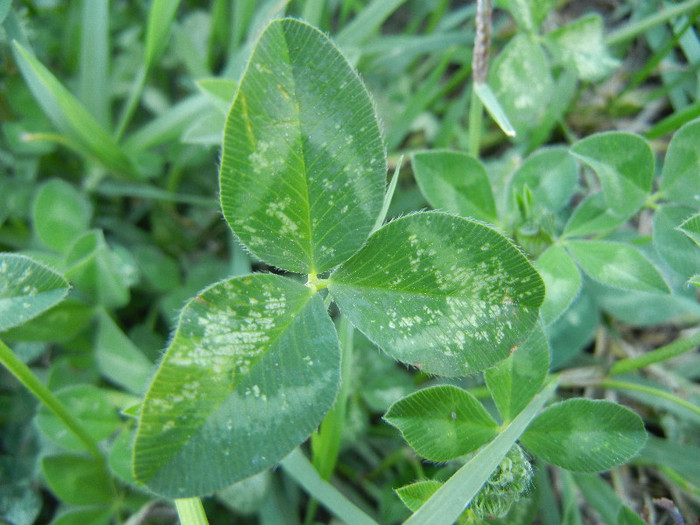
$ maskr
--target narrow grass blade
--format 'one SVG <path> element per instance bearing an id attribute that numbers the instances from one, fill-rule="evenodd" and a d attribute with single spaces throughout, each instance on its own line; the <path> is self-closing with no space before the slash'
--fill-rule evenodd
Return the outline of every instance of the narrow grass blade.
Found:
<path id="1" fill-rule="evenodd" d="M 336 40 L 341 47 L 352 46 L 356 46 L 364 41 L 375 31 L 379 28 L 382 24 L 405 0 L 374 0 L 362 10 L 362 12 L 337 35 Z"/>
<path id="2" fill-rule="evenodd" d="M 494 93 L 487 83 L 474 83 L 474 90 L 488 112 L 505 134 L 510 137 L 516 137 L 516 132 L 506 114 Z"/>
<path id="3" fill-rule="evenodd" d="M 146 68 L 150 68 L 154 61 L 158 59 L 167 46 L 169 34 L 180 0 L 154 0 L 149 15 L 146 38 L 145 55 L 144 57 Z"/>
<path id="4" fill-rule="evenodd" d="M 130 160 L 84 106 L 61 84 L 59 80 L 28 51 L 15 40 L 13 50 L 16 61 L 31 91 L 49 118 L 60 131 L 74 141 L 107 168 L 117 174 L 133 178 L 137 177 L 136 171 Z"/>
<path id="5" fill-rule="evenodd" d="M 403 525 L 449 525 L 455 522 L 517 440 L 540 409 L 545 404 L 556 388 L 557 384 L 554 380 L 544 388 L 511 423 L 492 442 L 487 445 L 459 470 L 415 513 L 406 521 Z"/>
<path id="6" fill-rule="evenodd" d="M 346 523 L 356 525 L 378 525 L 377 522 L 348 500 L 345 496 L 329 483 L 323 480 L 299 448 L 295 448 L 281 463 L 282 468 L 302 487 L 332 513 Z"/>
<path id="7" fill-rule="evenodd" d="M 370 236 L 383 225 L 387 215 L 393 196 L 395 192 L 399 176 L 400 170 L 403 160 L 403 156 L 401 156 L 399 160 L 389 185 L 385 193 L 382 208 L 375 224 L 370 233 Z"/>
<path id="8" fill-rule="evenodd" d="M 108 38 L 109 34 L 109 0 L 82 0 L 82 11 L 80 67 L 80 98 L 90 112 L 104 129 L 108 129 L 110 124 L 109 111 L 109 102 L 110 87 L 108 83 L 108 75 L 110 59 L 110 54 Z"/>

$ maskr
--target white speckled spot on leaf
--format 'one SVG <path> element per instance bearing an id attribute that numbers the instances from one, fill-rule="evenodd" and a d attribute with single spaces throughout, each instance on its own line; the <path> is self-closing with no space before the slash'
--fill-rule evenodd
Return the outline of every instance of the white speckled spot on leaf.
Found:
<path id="1" fill-rule="evenodd" d="M 466 375 L 489 367 L 509 355 L 510 349 L 526 339 L 536 320 L 544 295 L 543 282 L 528 260 L 503 236 L 483 224 L 443 213 L 419 213 L 397 220 L 378 230 L 358 254 L 342 265 L 330 277 L 329 289 L 342 312 L 364 333 L 392 357 L 432 373 L 449 376 Z"/>
<path id="2" fill-rule="evenodd" d="M 196 496 L 210 493 L 272 466 L 306 438 L 319 423 L 334 401 L 339 383 L 340 354 L 336 332 L 319 296 L 307 287 L 281 276 L 260 274 L 234 278 L 215 284 L 190 301 L 183 311 L 174 337 L 144 400 L 135 446 L 135 476 L 154 491 L 170 498 Z"/>

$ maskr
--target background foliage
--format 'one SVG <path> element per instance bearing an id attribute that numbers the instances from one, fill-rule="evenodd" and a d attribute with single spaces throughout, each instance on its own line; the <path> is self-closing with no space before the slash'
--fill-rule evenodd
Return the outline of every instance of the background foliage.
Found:
<path id="1" fill-rule="evenodd" d="M 9 523 L 121 523 L 131 516 L 140 523 L 173 522 L 174 509 L 134 484 L 130 450 L 137 408 L 186 302 L 212 283 L 256 271 L 281 273 L 242 248 L 221 218 L 217 172 L 225 119 L 255 42 L 270 19 L 284 14 L 302 18 L 328 33 L 365 81 L 382 124 L 390 169 L 402 167 L 387 218 L 431 207 L 494 224 L 521 246 L 548 285 L 539 325 L 526 345 L 532 359 L 508 364 L 521 376 L 500 368 L 465 378 L 440 378 L 395 363 L 342 320 L 338 324 L 341 347 L 352 344 L 351 362 L 343 364 L 342 404 L 323 423 L 339 432 L 335 439 L 313 437 L 311 445 L 316 470 L 382 524 L 403 521 L 461 465 L 424 463 L 407 445 L 395 425 L 418 453 L 437 462 L 451 459 L 455 450 L 422 450 L 401 426 L 396 400 L 435 385 L 460 400 L 482 424 L 470 451 L 493 438 L 494 417 L 513 420 L 543 381 L 532 362 L 544 364 L 550 343 L 550 371 L 560 375 L 559 403 L 544 411 L 523 436 L 523 445 L 546 461 L 562 464 L 548 445 L 547 419 L 567 423 L 572 433 L 586 422 L 566 419 L 573 402 L 592 413 L 602 397 L 629 406 L 642 417 L 650 436 L 642 452 L 629 464 L 601 476 L 563 471 L 535 459 L 532 483 L 504 523 L 636 523 L 640 514 L 653 524 L 681 515 L 690 522 L 698 517 L 700 470 L 689 458 L 700 456 L 698 400 L 698 342 L 699 206 L 700 80 L 699 1 L 497 1 L 494 13 L 488 84 L 516 135 L 510 138 L 485 112 L 481 119 L 471 75 L 475 9 L 471 2 L 402 0 L 147 2 L 93 1 L 0 1 L 0 248 L 4 256 L 2 301 L 21 293 L 22 275 L 13 269 L 21 253 L 36 274 L 34 301 L 24 312 L 0 301 L 0 337 L 51 393 L 83 424 L 87 437 L 77 438 L 3 369 L 0 373 L 0 516 Z M 305 495 L 316 478 L 295 479 L 295 455 L 278 471 L 265 471 L 204 500 L 210 522 L 273 523 L 327 522 L 332 518 Z M 336 273 L 334 296 L 342 308 L 344 291 L 366 275 L 351 261 Z M 286 269 L 324 271 L 344 260 L 317 255 Z M 395 495 L 394 490 L 429 477 L 429 484 Z M 240 210 L 223 207 L 227 220 L 234 223 Z M 395 236 L 363 250 L 381 252 Z M 368 155 L 384 155 L 369 138 Z M 498 374 L 518 379 L 509 390 Z M 372 192 L 373 209 L 380 207 L 379 192 Z M 392 222 L 395 232 L 408 222 Z"/>

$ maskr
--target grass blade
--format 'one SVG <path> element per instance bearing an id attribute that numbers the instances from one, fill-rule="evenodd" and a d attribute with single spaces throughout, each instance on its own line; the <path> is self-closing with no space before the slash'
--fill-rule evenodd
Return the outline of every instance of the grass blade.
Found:
<path id="1" fill-rule="evenodd" d="M 332 513 L 346 523 L 356 525 L 378 525 L 376 521 L 366 514 L 329 483 L 323 480 L 299 448 L 295 448 L 280 464 L 293 479 Z"/>
<path id="2" fill-rule="evenodd" d="M 137 178 L 136 170 L 127 156 L 104 130 L 90 113 L 36 57 L 15 40 L 13 50 L 17 64 L 35 98 L 49 118 L 60 131 L 86 151 L 112 172 L 131 178 Z"/>
<path id="3" fill-rule="evenodd" d="M 82 5 L 81 43 L 79 88 L 80 98 L 98 122 L 104 129 L 108 129 L 110 124 L 109 111 L 109 95 L 108 74 L 110 58 L 110 53 L 108 41 L 109 29 L 109 0 L 83 0 Z"/>

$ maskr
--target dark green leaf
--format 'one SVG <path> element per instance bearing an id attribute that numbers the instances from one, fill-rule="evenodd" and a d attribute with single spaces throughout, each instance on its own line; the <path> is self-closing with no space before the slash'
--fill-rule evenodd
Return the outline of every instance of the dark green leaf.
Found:
<path id="1" fill-rule="evenodd" d="M 411 158 L 412 168 L 417 182 L 423 194 L 433 208 L 493 223 L 497 221 L 496 208 L 491 187 L 487 173 L 481 162 L 471 156 L 457 151 L 437 150 L 414 153 Z"/>
<path id="2" fill-rule="evenodd" d="M 429 460 L 439 462 L 448 461 L 474 451 L 498 435 L 499 428 L 497 424 L 480 403 L 472 394 L 454 386 L 445 385 L 423 389 L 396 402 L 389 409 L 384 418 L 389 423 L 399 429 L 407 442 L 418 454 Z"/>
<path id="3" fill-rule="evenodd" d="M 226 125 L 220 178 L 222 211 L 234 232 L 257 257 L 278 267 L 303 273 L 320 273 L 333 267 L 357 251 L 366 239 L 381 209 L 386 175 L 386 166 L 380 130 L 368 93 L 358 77 L 338 50 L 321 32 L 296 19 L 273 20 L 261 36 L 242 79 Z"/>
<path id="4" fill-rule="evenodd" d="M 528 339 L 507 358 L 485 372 L 486 383 L 504 421 L 509 423 L 524 408 L 537 393 L 543 384 L 549 370 L 549 345 L 542 327 L 538 325 L 533 331 Z"/>
<path id="5" fill-rule="evenodd" d="M 611 402 L 578 398 L 557 403 L 549 407 L 535 418 L 521 438 L 521 442 L 535 454 L 548 462 L 569 470 L 579 472 L 596 472 L 605 471 L 626 462 L 638 454 L 645 442 L 647 437 L 641 418 L 629 409 Z"/>
<path id="6" fill-rule="evenodd" d="M 648 143 L 641 136 L 619 132 L 607 132 L 592 135 L 577 142 L 571 148 L 571 153 L 592 168 L 599 177 L 607 205 L 617 215 L 628 218 L 638 211 L 646 203 L 651 187 L 655 165 L 653 153 Z"/>
<path id="7" fill-rule="evenodd" d="M 442 213 L 433 212 L 416 214 L 393 221 L 374 233 L 360 252 L 337 269 L 329 278 L 328 288 L 343 313 L 372 341 L 394 358 L 421 368 L 430 373 L 451 376 L 468 374 L 485 369 L 508 356 L 511 349 L 524 341 L 535 324 L 544 293 L 542 280 L 528 261 L 505 237 L 480 223 Z"/>
<path id="8" fill-rule="evenodd" d="M 113 517 L 113 510 L 109 507 L 88 507 L 86 508 L 81 508 L 63 513 L 58 517 L 51 521 L 51 525 L 83 525 L 87 524 L 94 525 L 109 525 Z"/>
<path id="9" fill-rule="evenodd" d="M 586 273 L 596 280 L 611 287 L 634 291 L 639 291 L 669 293 L 669 288 L 662 276 L 652 262 L 638 250 L 630 245 L 616 242 L 600 241 L 568 241 L 565 245 L 571 255 Z"/>
<path id="10" fill-rule="evenodd" d="M 278 275 L 250 275 L 222 281 L 203 291 L 189 303 L 182 312 L 176 333 L 144 400 L 135 444 L 134 467 L 136 478 L 157 493 L 170 497 L 191 497 L 210 493 L 275 465 L 296 446 L 307 438 L 334 402 L 339 382 L 339 345 L 335 329 L 325 311 L 321 297 L 307 287 Z"/>
<path id="11" fill-rule="evenodd" d="M 59 179 L 54 179 L 42 185 L 38 192 L 34 205 L 34 226 L 37 234 L 44 244 L 57 252 L 64 253 L 74 241 L 88 229 L 92 214 L 92 207 L 89 201 L 71 185 Z"/>
<path id="12" fill-rule="evenodd" d="M 686 124 L 675 133 L 669 145 L 662 170 L 661 192 L 666 199 L 696 208 L 700 207 L 700 178 L 698 174 L 700 170 L 700 152 L 697 146 L 700 141 L 700 118 Z"/>
<path id="13" fill-rule="evenodd" d="M 619 511 L 617 517 L 616 525 L 646 525 L 647 522 L 644 520 L 630 508 L 626 506 L 622 506 Z"/>
<path id="14" fill-rule="evenodd" d="M 0 253 L 0 331 L 4 331 L 22 324 L 48 310 L 64 299 L 69 289 L 69 283 L 57 273 L 45 266 L 23 255 L 7 253 Z"/>

